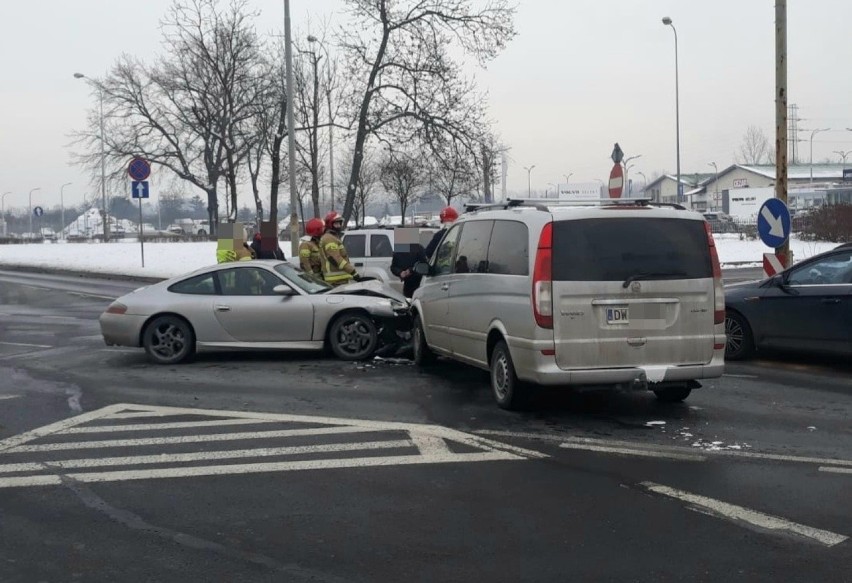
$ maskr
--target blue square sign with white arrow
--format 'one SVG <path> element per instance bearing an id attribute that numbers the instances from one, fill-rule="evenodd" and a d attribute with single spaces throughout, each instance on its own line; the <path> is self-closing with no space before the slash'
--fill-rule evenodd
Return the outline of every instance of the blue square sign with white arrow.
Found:
<path id="1" fill-rule="evenodd" d="M 133 181 L 131 190 L 132 198 L 137 199 L 149 199 L 149 181 Z"/>
<path id="2" fill-rule="evenodd" d="M 791 229 L 791 219 L 789 211 L 785 203 L 777 198 L 770 198 L 764 202 L 759 211 L 757 219 L 757 228 L 760 239 L 768 246 L 774 248 L 781 247 L 788 240 Z"/>

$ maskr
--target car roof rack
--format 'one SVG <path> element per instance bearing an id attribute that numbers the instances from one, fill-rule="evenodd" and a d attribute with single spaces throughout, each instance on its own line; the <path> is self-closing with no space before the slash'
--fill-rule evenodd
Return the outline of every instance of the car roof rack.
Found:
<path id="1" fill-rule="evenodd" d="M 508 199 L 504 202 L 496 203 L 466 203 L 464 207 L 466 212 L 472 212 L 490 210 L 506 210 L 512 208 L 533 208 L 537 210 L 548 212 L 554 207 L 581 206 L 625 206 L 629 205 L 638 206 L 651 206 L 673 208 L 679 210 L 689 210 L 681 204 L 673 203 L 654 202 L 651 198 L 627 198 L 623 199 L 601 198 L 573 199 L 538 199 L 528 198 L 524 199 Z"/>

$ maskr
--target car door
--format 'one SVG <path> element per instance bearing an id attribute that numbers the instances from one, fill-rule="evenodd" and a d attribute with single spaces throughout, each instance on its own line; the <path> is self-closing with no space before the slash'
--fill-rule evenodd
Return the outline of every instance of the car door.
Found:
<path id="1" fill-rule="evenodd" d="M 430 269 L 430 275 L 424 277 L 420 286 L 415 293 L 420 303 L 420 311 L 428 342 L 430 346 L 450 353 L 450 338 L 448 333 L 449 305 L 449 298 L 451 281 L 454 277 L 453 270 L 456 246 L 462 229 L 462 225 L 455 225 L 449 230 L 436 251 Z"/>
<path id="2" fill-rule="evenodd" d="M 247 265 L 218 271 L 221 294 L 214 303 L 213 308 L 216 319 L 224 330 L 237 341 L 249 343 L 271 343 L 308 341 L 312 339 L 314 310 L 309 298 L 294 289 L 292 295 L 277 294 L 272 290 L 279 285 L 288 285 L 283 279 L 265 268 Z"/>
<path id="3" fill-rule="evenodd" d="M 495 220 L 474 220 L 466 222 L 459 239 L 452 275 L 448 279 L 449 290 L 448 309 L 448 333 L 450 337 L 450 350 L 460 358 L 479 364 L 486 363 L 486 339 L 489 325 L 496 315 L 495 305 L 499 300 L 498 290 L 492 288 L 501 278 L 488 272 L 488 251 Z"/>
<path id="4" fill-rule="evenodd" d="M 779 285 L 768 286 L 761 300 L 761 324 L 764 345 L 768 347 L 838 352 L 849 352 L 852 344 L 852 248 L 821 257 L 794 267 L 784 274 Z"/>

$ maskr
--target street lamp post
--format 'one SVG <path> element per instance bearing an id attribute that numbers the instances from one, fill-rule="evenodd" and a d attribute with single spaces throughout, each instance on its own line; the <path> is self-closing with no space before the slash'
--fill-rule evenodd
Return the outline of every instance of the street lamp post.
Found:
<path id="1" fill-rule="evenodd" d="M 288 132 L 288 159 L 290 194 L 290 221 L 291 253 L 293 257 L 297 256 L 298 252 L 300 230 L 298 220 L 297 210 L 299 203 L 297 192 L 295 170 L 295 132 L 291 130 L 294 126 L 293 99 L 294 93 L 293 88 L 292 51 L 290 13 L 290 0 L 284 0 L 285 16 L 285 69 L 287 93 L 286 111 Z"/>
<path id="2" fill-rule="evenodd" d="M 29 231 L 30 235 L 34 238 L 33 225 L 33 217 L 32 200 L 32 196 L 33 192 L 40 190 L 40 187 L 36 187 L 29 192 Z"/>
<path id="3" fill-rule="evenodd" d="M 1 194 L 0 197 L 0 220 L 2 220 L 3 226 L 3 236 L 7 236 L 7 228 L 5 218 L 5 196 L 12 193 L 8 191 Z"/>
<path id="4" fill-rule="evenodd" d="M 716 162 L 712 162 L 707 164 L 714 167 L 714 175 L 715 173 L 714 182 L 714 210 L 718 211 L 719 196 L 718 185 L 718 170 Z"/>
<path id="5" fill-rule="evenodd" d="M 679 84 L 678 61 L 678 43 L 676 30 L 670 17 L 665 17 L 661 20 L 663 24 L 671 27 L 674 33 L 675 49 L 675 63 L 676 85 L 676 145 L 677 167 L 677 185 L 678 203 L 682 202 L 682 194 L 681 171 L 680 161 L 679 128 Z"/>
<path id="6" fill-rule="evenodd" d="M 647 184 L 647 178 L 646 176 L 643 172 L 639 171 L 636 173 L 643 178 L 643 183 L 642 192 L 644 198 L 644 196 Z"/>
<path id="7" fill-rule="evenodd" d="M 634 166 L 627 164 L 632 160 L 637 159 L 642 156 L 641 154 L 629 157 L 623 160 L 624 174 L 624 184 L 627 185 L 627 197 L 630 198 L 631 194 L 630 184 L 628 179 L 628 175 L 629 169 Z"/>
<path id="8" fill-rule="evenodd" d="M 568 183 L 570 179 L 570 178 L 573 174 L 574 173 L 570 173 L 566 175 L 562 175 L 565 177 L 566 183 Z"/>
<path id="9" fill-rule="evenodd" d="M 535 165 L 531 165 L 530 167 L 524 167 L 524 168 L 528 173 L 528 198 L 532 197 L 531 196 L 531 172 L 534 167 L 535 169 Z"/>
<path id="10" fill-rule="evenodd" d="M 72 184 L 71 182 L 63 184 L 60 188 L 60 194 L 61 216 L 61 230 L 62 238 L 65 238 L 64 234 L 65 226 L 64 203 L 64 197 L 63 190 L 64 192 L 64 187 Z"/>
<path id="11" fill-rule="evenodd" d="M 824 128 L 812 130 L 810 140 L 810 183 L 813 184 L 813 142 L 814 136 L 818 133 L 822 132 L 829 131 L 830 128 Z"/>
<path id="12" fill-rule="evenodd" d="M 553 183 L 548 183 L 548 186 L 552 186 L 556 192 L 557 196 L 555 197 L 558 198 L 558 187 Z M 546 198 L 549 198 L 548 194 L 546 192 Z"/>
<path id="13" fill-rule="evenodd" d="M 598 178 L 594 179 L 600 183 L 599 195 L 602 199 L 604 196 L 604 181 Z"/>
<path id="14" fill-rule="evenodd" d="M 100 83 L 85 76 L 84 74 L 77 72 L 73 76 L 78 79 L 85 79 L 95 86 L 98 90 L 99 96 L 99 117 L 100 139 L 101 169 L 102 220 L 104 242 L 109 241 L 109 225 L 106 200 L 106 184 L 105 161 L 105 145 L 104 122 L 104 116 L 103 105 L 104 101 L 103 88 Z"/>
<path id="15" fill-rule="evenodd" d="M 846 164 L 846 160 L 849 154 L 852 154 L 852 150 L 846 151 L 838 150 L 840 151 L 834 151 L 831 153 L 835 153 L 839 155 L 842 159 L 842 164 L 844 165 Z"/>
<path id="16" fill-rule="evenodd" d="M 329 187 L 331 199 L 331 210 L 334 210 L 335 205 L 334 184 L 334 169 L 333 146 L 333 124 L 331 100 L 331 61 L 326 47 L 323 42 L 312 35 L 307 36 L 308 42 L 317 43 L 321 46 L 326 54 L 328 71 L 326 92 L 327 100 L 329 124 L 329 159 L 330 181 Z"/>

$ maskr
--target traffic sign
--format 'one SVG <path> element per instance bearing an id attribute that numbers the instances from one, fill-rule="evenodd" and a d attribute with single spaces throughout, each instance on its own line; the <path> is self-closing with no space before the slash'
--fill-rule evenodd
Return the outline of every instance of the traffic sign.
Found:
<path id="1" fill-rule="evenodd" d="M 137 199 L 149 199 L 149 181 L 133 181 L 131 190 L 132 198 Z"/>
<path id="2" fill-rule="evenodd" d="M 623 159 L 623 152 L 620 147 L 618 143 L 615 143 L 613 151 L 611 155 L 611 158 L 615 164 L 620 164 Z"/>
<path id="3" fill-rule="evenodd" d="M 613 167 L 610 174 L 608 188 L 609 186 L 609 192 L 610 198 L 620 198 L 623 192 L 624 180 L 622 167 L 620 163 L 616 163 Z"/>
<path id="4" fill-rule="evenodd" d="M 770 277 L 784 270 L 784 266 L 786 263 L 785 258 L 783 254 L 768 253 L 764 253 L 763 258 L 763 269 L 765 277 Z"/>
<path id="5" fill-rule="evenodd" d="M 39 217 L 41 217 L 44 213 L 43 208 L 39 206 L 37 206 L 33 208 L 33 212 L 34 216 Z"/>
<path id="6" fill-rule="evenodd" d="M 767 246 L 774 248 L 782 247 L 789 237 L 791 228 L 791 219 L 789 211 L 785 203 L 777 198 L 770 198 L 764 202 L 758 213 L 757 222 L 757 227 L 760 238 Z"/>
<path id="7" fill-rule="evenodd" d="M 852 169 L 843 169 L 842 174 L 842 180 L 845 181 L 852 181 Z"/>
<path id="8" fill-rule="evenodd" d="M 150 174 L 150 163 L 146 160 L 136 156 L 130 163 L 128 167 L 128 173 L 134 181 L 144 181 Z"/>

